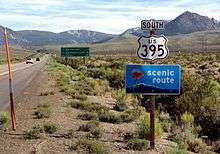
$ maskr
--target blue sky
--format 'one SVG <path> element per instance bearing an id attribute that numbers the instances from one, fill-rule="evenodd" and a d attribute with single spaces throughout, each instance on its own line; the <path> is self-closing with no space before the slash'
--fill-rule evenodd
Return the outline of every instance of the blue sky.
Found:
<path id="1" fill-rule="evenodd" d="M 168 20 L 173 19 L 182 13 L 186 11 L 194 12 L 220 20 L 220 0 L 0 0 L 0 25 L 6 26 L 14 30 L 22 30 L 27 29 L 42 30 L 58 32 L 75 29 L 86 29 L 116 34 L 121 33 L 128 28 L 140 26 L 140 21 L 143 19 L 163 19 Z"/>

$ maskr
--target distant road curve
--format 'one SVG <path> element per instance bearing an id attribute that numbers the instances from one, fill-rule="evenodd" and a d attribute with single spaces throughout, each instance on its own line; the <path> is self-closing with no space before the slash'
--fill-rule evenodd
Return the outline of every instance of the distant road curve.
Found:
<path id="1" fill-rule="evenodd" d="M 49 55 L 46 55 L 40 59 L 42 60 L 38 62 L 34 61 L 34 64 L 27 64 L 24 62 L 15 64 L 12 66 L 13 78 L 13 86 L 14 96 L 17 97 L 27 86 L 31 84 L 31 82 L 36 75 L 38 71 L 42 69 L 45 65 L 48 59 Z M 9 105 L 9 93 L 8 76 L 7 65 L 0 65 L 0 111 L 4 111 Z"/>

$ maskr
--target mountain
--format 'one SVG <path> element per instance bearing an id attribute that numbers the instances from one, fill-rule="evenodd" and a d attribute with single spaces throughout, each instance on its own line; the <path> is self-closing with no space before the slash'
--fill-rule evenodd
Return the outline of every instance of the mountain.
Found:
<path id="1" fill-rule="evenodd" d="M 11 45 L 19 45 L 24 47 L 27 46 L 49 45 L 59 44 L 57 45 L 72 44 L 87 43 L 89 44 L 97 42 L 106 41 L 113 38 L 115 35 L 92 31 L 84 30 L 72 30 L 59 33 L 55 33 L 46 31 L 28 30 L 18 31 L 14 31 L 10 29 L 7 28 L 8 35 L 10 42 Z M 2 38 L 4 29 L 1 25 L 0 28 L 0 34 L 1 40 L 0 44 L 2 44 Z"/>
<path id="2" fill-rule="evenodd" d="M 69 31 L 63 32 L 58 34 L 60 39 L 63 39 L 67 41 L 62 43 L 65 43 L 67 42 L 72 43 L 93 43 L 97 42 L 106 41 L 111 39 L 115 36 L 111 34 L 108 34 L 99 32 L 84 30 L 71 30 Z"/>
<path id="3" fill-rule="evenodd" d="M 169 35 L 184 34 L 188 34 L 194 32 L 201 31 L 214 30 L 218 27 L 215 24 L 215 23 L 214 19 L 210 19 L 209 17 L 198 15 L 200 14 L 193 13 L 186 11 L 175 19 L 169 22 L 165 27 L 165 34 Z"/>
<path id="4" fill-rule="evenodd" d="M 46 31 L 28 30 L 18 31 L 14 31 L 8 28 L 8 33 L 9 41 L 11 45 L 18 45 L 24 47 L 30 46 L 51 45 L 79 44 L 86 44 L 101 43 L 111 41 L 109 42 L 116 41 L 125 40 L 128 38 L 132 39 L 136 37 L 144 36 L 148 35 L 149 31 L 144 31 L 139 27 L 134 27 L 136 28 L 131 28 L 119 35 L 115 35 L 98 32 L 86 30 L 71 30 L 59 33 L 55 33 Z M 161 31 L 157 31 L 157 35 L 164 34 L 168 36 L 182 34 L 187 34 L 200 31 L 204 31 L 211 30 L 220 29 L 220 22 L 212 18 L 212 19 L 208 17 L 187 11 L 182 14 L 173 20 L 169 21 L 165 21 L 165 30 Z M 2 44 L 2 40 L 3 30 L 2 32 L 3 27 L 0 25 L 0 45 Z"/>
<path id="5" fill-rule="evenodd" d="M 200 31 L 215 30 L 218 28 L 220 28 L 220 22 L 219 22 L 216 20 L 215 19 L 200 15 L 196 13 L 192 13 L 188 11 L 185 12 L 173 20 L 169 21 L 165 21 L 165 30 L 161 31 L 157 31 L 157 35 L 164 34 L 169 36 L 174 35 L 183 34 L 187 34 Z M 140 26 L 135 28 L 132 28 L 125 31 L 121 36 L 127 37 L 128 36 L 144 36 L 149 32 L 141 30 Z"/>
<path id="6" fill-rule="evenodd" d="M 7 29 L 8 39 L 10 44 L 15 45 L 25 46 L 28 42 L 26 39 L 21 36 L 16 32 L 8 28 Z M 3 40 L 4 27 L 2 26 L 0 26 L 0 45 L 2 44 Z"/>

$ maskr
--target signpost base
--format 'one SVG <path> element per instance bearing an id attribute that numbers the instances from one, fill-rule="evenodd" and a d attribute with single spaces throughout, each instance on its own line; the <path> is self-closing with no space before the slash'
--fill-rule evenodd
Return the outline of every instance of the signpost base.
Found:
<path id="1" fill-rule="evenodd" d="M 151 150 L 155 149 L 155 96 L 150 96 L 150 148 Z"/>

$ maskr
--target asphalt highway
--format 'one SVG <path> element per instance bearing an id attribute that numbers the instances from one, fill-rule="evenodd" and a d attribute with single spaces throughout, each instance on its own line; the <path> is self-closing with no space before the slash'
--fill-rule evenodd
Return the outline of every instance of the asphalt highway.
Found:
<path id="1" fill-rule="evenodd" d="M 13 86 L 14 98 L 15 98 L 21 94 L 28 85 L 31 85 L 31 82 L 37 74 L 39 70 L 41 70 L 45 65 L 48 59 L 48 55 L 42 57 L 40 61 L 38 62 L 34 60 L 34 64 L 26 64 L 25 62 L 14 64 L 12 66 L 13 78 L 13 82 L 12 80 Z M 7 65 L 0 65 L 0 111 L 4 111 L 9 105 L 9 89 L 8 74 Z M 16 100 L 15 103 L 16 105 Z"/>

